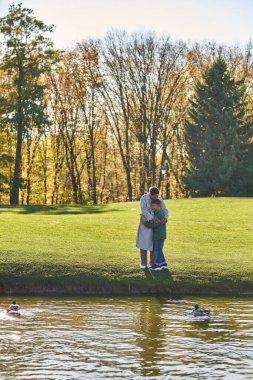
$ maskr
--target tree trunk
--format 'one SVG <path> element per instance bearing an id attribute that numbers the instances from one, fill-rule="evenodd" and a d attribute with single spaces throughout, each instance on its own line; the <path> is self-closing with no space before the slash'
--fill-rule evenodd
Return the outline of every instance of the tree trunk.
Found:
<path id="1" fill-rule="evenodd" d="M 19 201 L 19 186 L 20 182 L 21 164 L 21 159 L 22 139 L 22 122 L 20 122 L 18 127 L 17 136 L 16 150 L 15 159 L 15 163 L 13 180 L 11 192 L 10 203 L 13 205 L 18 205 Z"/>
<path id="2" fill-rule="evenodd" d="M 170 174 L 167 170 L 167 179 L 166 188 L 165 186 L 166 193 L 165 197 L 166 199 L 170 199 L 171 196 L 170 191 Z"/>
<path id="3" fill-rule="evenodd" d="M 48 190 L 47 179 L 47 159 L 47 141 L 45 137 L 45 143 L 43 140 L 42 145 L 42 160 L 43 172 L 43 176 L 44 194 L 44 204 L 47 204 L 47 194 Z"/>
<path id="4" fill-rule="evenodd" d="M 51 200 L 51 204 L 58 204 L 59 192 L 59 182 L 60 164 L 60 138 L 61 137 L 57 136 L 55 141 L 53 141 L 53 146 L 55 150 L 55 156 L 54 171 L 53 190 Z"/>
<path id="5" fill-rule="evenodd" d="M 128 190 L 128 196 L 129 200 L 132 200 L 133 194 L 132 184 L 131 179 L 131 169 L 128 167 L 124 169 L 126 169 L 127 184 Z"/>
<path id="6" fill-rule="evenodd" d="M 103 196 L 104 190 L 106 186 L 106 177 L 107 159 L 108 150 L 107 137 L 107 130 L 106 128 L 104 143 L 104 148 L 103 167 L 103 175 L 102 173 L 103 182 L 100 194 L 100 203 L 103 203 Z M 117 172 L 115 172 L 116 180 L 116 185 L 117 183 Z M 115 150 L 115 147 L 114 148 Z"/>
<path id="7" fill-rule="evenodd" d="M 153 124 L 153 128 L 151 142 L 150 146 L 151 154 L 151 172 L 152 184 L 155 185 L 156 185 L 156 179 L 157 181 L 156 172 L 157 165 L 156 167 L 156 162 L 157 138 L 157 131 L 156 133 L 157 126 Z"/>
<path id="8" fill-rule="evenodd" d="M 31 177 L 30 179 L 31 173 L 31 163 L 30 150 L 31 142 L 28 136 L 27 141 L 27 175 L 26 173 L 27 179 L 27 191 L 26 202 L 28 206 L 30 204 L 31 186 Z"/>
<path id="9" fill-rule="evenodd" d="M 22 98 L 22 94 L 23 76 L 24 78 L 23 69 L 21 65 L 19 68 L 18 89 L 17 90 L 18 94 L 17 115 L 17 137 L 16 148 L 15 161 L 14 174 L 11 192 L 10 203 L 13 205 L 18 205 L 19 201 L 19 188 L 20 184 L 21 162 L 22 141 L 23 137 L 23 121 Z"/>
<path id="10" fill-rule="evenodd" d="M 95 148 L 94 137 L 93 135 L 94 131 L 92 130 L 90 141 L 91 143 L 91 156 L 92 174 L 92 199 L 95 205 L 97 204 L 97 186 L 96 171 L 95 154 Z"/>

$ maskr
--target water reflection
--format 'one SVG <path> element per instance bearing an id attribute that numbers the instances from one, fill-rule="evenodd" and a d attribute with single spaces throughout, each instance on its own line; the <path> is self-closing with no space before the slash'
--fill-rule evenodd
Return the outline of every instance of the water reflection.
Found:
<path id="1" fill-rule="evenodd" d="M 162 308 L 166 301 L 165 299 L 159 298 L 152 298 L 140 304 L 140 308 L 134 321 L 133 329 L 139 334 L 136 339 L 136 343 L 140 350 L 138 356 L 140 367 L 140 373 L 144 376 L 149 376 L 153 378 L 159 376 L 161 372 L 161 369 L 159 363 L 159 352 L 161 352 L 164 344 L 162 313 Z"/>
<path id="2" fill-rule="evenodd" d="M 17 299 L 23 307 L 23 317 L 18 319 L 7 316 L 4 310 L 10 300 L 5 298 L 0 299 L 0 379 L 103 379 L 176 379 L 180 378 L 193 379 L 233 379 L 253 379 L 253 361 L 252 357 L 253 343 L 253 299 L 188 299 L 187 302 L 170 300 L 166 298 L 145 297 L 147 298 L 123 298 L 107 299 L 103 298 L 67 299 L 46 298 L 42 299 Z M 190 312 L 195 302 L 213 310 L 210 317 L 194 317 Z"/>

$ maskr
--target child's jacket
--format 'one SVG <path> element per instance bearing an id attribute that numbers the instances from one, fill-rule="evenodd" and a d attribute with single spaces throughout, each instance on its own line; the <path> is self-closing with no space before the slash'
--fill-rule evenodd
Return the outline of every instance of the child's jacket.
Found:
<path id="1" fill-rule="evenodd" d="M 145 226 L 153 229 L 153 240 L 162 240 L 166 239 L 166 224 L 163 224 L 155 223 L 152 221 L 146 221 L 144 224 Z M 159 219 L 161 220 L 164 219 L 165 215 L 162 209 L 157 211 L 155 211 L 154 216 Z"/>

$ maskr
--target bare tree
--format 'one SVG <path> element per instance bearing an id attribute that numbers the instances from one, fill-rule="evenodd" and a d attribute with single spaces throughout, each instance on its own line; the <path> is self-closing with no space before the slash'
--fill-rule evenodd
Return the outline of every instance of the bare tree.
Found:
<path id="1" fill-rule="evenodd" d="M 99 88 L 105 102 L 107 110 L 108 121 L 112 132 L 118 145 L 121 158 L 126 177 L 128 194 L 128 198 L 132 200 L 133 194 L 133 187 L 131 175 L 132 166 L 131 159 L 131 152 L 133 140 L 131 134 L 131 110 L 129 106 L 127 87 L 127 75 L 125 63 L 127 53 L 125 47 L 126 32 L 120 33 L 114 32 L 108 34 L 103 45 L 101 43 L 101 57 L 99 77 Z"/>
<path id="2" fill-rule="evenodd" d="M 68 55 L 66 55 L 61 68 L 56 75 L 50 75 L 51 90 L 51 102 L 54 115 L 54 122 L 56 122 L 65 151 L 65 158 L 69 176 L 70 176 L 73 193 L 73 198 L 76 203 L 82 203 L 83 201 L 82 185 L 81 176 L 84 169 L 84 160 L 81 156 L 82 151 L 81 138 L 80 110 L 80 106 L 76 96 L 75 85 L 73 78 L 73 70 L 71 73 L 71 67 L 68 63 Z"/>
<path id="3" fill-rule="evenodd" d="M 99 91 L 98 92 L 99 81 L 97 77 L 98 73 L 97 67 L 98 63 L 98 50 L 96 45 L 93 41 L 89 41 L 78 44 L 77 48 L 72 56 L 72 65 L 74 69 L 73 73 L 75 82 L 76 95 L 82 115 L 82 123 L 85 149 L 86 153 L 86 158 L 87 170 L 89 181 L 89 189 L 91 189 L 91 196 L 94 204 L 97 204 L 97 167 L 96 163 L 97 151 L 96 146 L 97 146 L 101 120 L 103 116 L 103 108 Z"/>

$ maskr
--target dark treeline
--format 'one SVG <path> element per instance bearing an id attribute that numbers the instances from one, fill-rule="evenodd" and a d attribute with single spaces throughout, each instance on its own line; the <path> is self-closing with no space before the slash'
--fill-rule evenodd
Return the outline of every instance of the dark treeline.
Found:
<path id="1" fill-rule="evenodd" d="M 0 54 L 0 202 L 16 204 L 100 203 L 137 198 L 154 183 L 161 188 L 164 197 L 212 196 L 227 195 L 253 195 L 252 172 L 252 121 L 253 49 L 250 41 L 244 48 L 236 46 L 219 46 L 215 42 L 189 44 L 152 33 L 129 34 L 124 31 L 111 31 L 101 40 L 85 40 L 66 52 L 55 51 L 48 35 L 54 28 L 36 19 L 32 11 L 19 6 L 11 6 L 8 15 L 0 20 L 0 31 L 3 37 Z"/>

